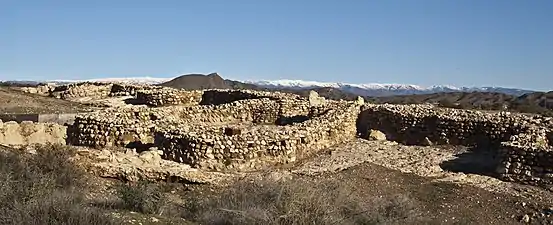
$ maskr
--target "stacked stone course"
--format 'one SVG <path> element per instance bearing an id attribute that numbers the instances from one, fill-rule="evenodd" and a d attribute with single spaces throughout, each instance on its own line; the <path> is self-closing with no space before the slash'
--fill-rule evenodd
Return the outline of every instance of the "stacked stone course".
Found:
<path id="1" fill-rule="evenodd" d="M 147 105 L 154 106 L 177 105 L 198 105 L 202 98 L 203 91 L 187 91 L 169 88 L 163 88 L 161 89 L 155 89 L 138 91 L 136 96 L 137 102 Z"/>
<path id="2" fill-rule="evenodd" d="M 96 82 L 85 82 L 81 83 L 78 83 L 59 86 L 55 87 L 53 91 L 49 94 L 53 97 L 64 99 L 71 99 L 84 97 L 103 98 L 108 97 L 111 91 L 113 84 L 109 84 Z"/>
<path id="3" fill-rule="evenodd" d="M 139 91 L 154 90 L 163 88 L 158 86 L 142 85 L 135 85 L 117 84 L 113 84 L 109 95 L 110 97 L 127 96 L 136 96 Z"/>
<path id="4" fill-rule="evenodd" d="M 242 100 L 221 105 L 212 105 L 180 106 L 153 108 L 143 108 L 108 110 L 100 112 L 86 114 L 77 116 L 70 130 L 70 143 L 77 145 L 82 145 L 98 147 L 111 146 L 125 146 L 132 142 L 152 143 L 155 129 L 157 127 L 167 127 L 172 128 L 181 126 L 194 124 L 207 125 L 212 123 L 223 124 L 250 122 L 258 124 L 274 124 L 278 118 L 279 104 L 275 101 L 267 99 L 255 99 L 251 100 Z"/>
<path id="5" fill-rule="evenodd" d="M 501 160 L 498 167 L 497 172 L 500 178 L 510 181 L 515 181 L 526 184 L 553 186 L 553 148 L 550 141 L 547 136 L 552 131 L 539 128 L 535 128 L 527 130 L 527 132 L 512 136 L 509 140 L 502 143 L 499 152 Z"/>
<path id="6" fill-rule="evenodd" d="M 267 98 L 273 100 L 285 99 L 298 100 L 299 96 L 285 93 L 243 90 L 214 89 L 204 90 L 185 90 L 169 88 L 161 88 L 159 89 L 152 89 L 137 92 L 137 102 L 156 107 L 162 106 L 179 105 L 219 105 L 241 100 L 258 99 Z"/>
<path id="7" fill-rule="evenodd" d="M 489 144 L 492 146 L 498 146 L 501 142 L 509 139 L 512 135 L 524 132 L 532 125 L 540 125 L 544 122 L 551 122 L 550 118 L 503 112 L 494 113 L 466 110 L 436 108 L 429 105 L 366 105 L 362 111 L 360 118 L 360 131 L 364 136 L 369 129 L 375 129 L 383 131 L 391 139 L 397 141 L 401 141 L 407 144 L 419 144 L 426 138 L 439 144 L 467 145 L 480 144 Z"/>

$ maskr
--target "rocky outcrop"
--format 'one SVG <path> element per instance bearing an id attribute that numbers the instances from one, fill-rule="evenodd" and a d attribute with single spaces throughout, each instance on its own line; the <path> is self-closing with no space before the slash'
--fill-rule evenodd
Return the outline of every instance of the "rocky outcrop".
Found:
<path id="1" fill-rule="evenodd" d="M 61 125 L 50 123 L 34 123 L 30 121 L 26 121 L 19 123 L 13 121 L 7 122 L 2 122 L 0 119 L 0 145 L 16 146 L 38 144 L 66 144 L 66 127 Z"/>
<path id="2" fill-rule="evenodd" d="M 21 90 L 22 91 L 27 93 L 43 95 L 43 96 L 47 96 L 55 89 L 55 85 L 49 84 L 45 84 L 47 85 L 41 85 L 34 87 L 22 87 Z"/>
<path id="3" fill-rule="evenodd" d="M 146 180 L 157 181 L 163 181 L 185 183 L 221 184 L 230 180 L 233 176 L 229 174 L 203 171 L 193 168 L 188 165 L 167 160 L 161 159 L 160 151 L 154 149 L 138 153 L 129 149 L 125 152 L 107 149 L 100 150 L 78 149 L 77 159 L 85 162 L 89 162 L 88 171 L 91 173 L 101 177 L 118 179 L 132 181 Z"/>

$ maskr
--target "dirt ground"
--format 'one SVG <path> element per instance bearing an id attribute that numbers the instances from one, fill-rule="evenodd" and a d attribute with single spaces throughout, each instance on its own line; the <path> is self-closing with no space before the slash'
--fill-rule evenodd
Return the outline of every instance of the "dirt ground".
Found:
<path id="1" fill-rule="evenodd" d="M 526 224 L 521 222 L 526 215 L 530 224 L 553 224 L 553 193 L 545 189 L 501 181 L 486 174 L 487 155 L 472 156 L 467 159 L 468 148 L 452 146 L 406 146 L 391 142 L 368 141 L 359 139 L 353 142 L 331 148 L 314 157 L 292 164 L 236 176 L 236 179 L 245 179 L 260 180 L 265 179 L 288 180 L 309 180 L 320 184 L 337 183 L 353 191 L 359 201 L 369 203 L 377 199 L 390 199 L 396 196 L 404 196 L 414 208 L 417 218 L 407 224 Z M 171 193 L 176 202 L 182 201 L 182 196 L 193 195 L 208 195 L 215 190 L 225 190 L 224 186 L 208 184 L 187 184 L 178 186 Z M 123 211 L 118 211 L 119 216 L 129 218 L 130 224 L 151 224 L 151 217 Z M 155 217 L 162 221 L 175 221 L 174 217 Z M 187 224 L 183 219 L 177 224 Z M 452 162 L 457 162 L 457 166 L 451 166 Z"/>
<path id="2" fill-rule="evenodd" d="M 29 93 L 25 93 L 14 88 L 4 87 L 0 87 L 0 113 L 5 114 L 16 114 L 39 113 L 71 113 L 87 111 L 88 107 L 77 103 L 54 98 L 47 97 Z"/>

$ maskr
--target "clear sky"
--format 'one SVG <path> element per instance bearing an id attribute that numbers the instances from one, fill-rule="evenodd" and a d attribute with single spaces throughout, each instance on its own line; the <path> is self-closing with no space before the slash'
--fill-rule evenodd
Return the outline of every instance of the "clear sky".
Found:
<path id="1" fill-rule="evenodd" d="M 77 79 L 138 76 L 171 77 L 181 74 L 218 72 L 224 77 L 239 79 L 295 79 L 357 83 L 400 83 L 424 85 L 447 84 L 459 86 L 501 86 L 549 90 L 553 89 L 553 0 L 299 0 L 75 0 L 0 0 L 0 79 Z"/>

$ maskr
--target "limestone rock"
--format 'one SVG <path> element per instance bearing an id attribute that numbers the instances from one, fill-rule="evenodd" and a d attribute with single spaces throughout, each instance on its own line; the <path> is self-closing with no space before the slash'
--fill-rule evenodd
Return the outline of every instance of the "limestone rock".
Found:
<path id="1" fill-rule="evenodd" d="M 378 130 L 371 130 L 369 134 L 369 140 L 383 141 L 387 140 L 387 139 L 386 135 L 382 132 Z"/>
<path id="2" fill-rule="evenodd" d="M 311 107 L 318 107 L 324 104 L 325 102 L 325 101 L 324 97 L 320 97 L 318 93 L 316 91 L 312 90 L 309 93 L 309 102 Z"/>
<path id="3" fill-rule="evenodd" d="M 359 95 L 355 101 L 355 104 L 358 105 L 364 105 L 365 103 L 365 99 L 362 97 L 360 96 Z"/>
<path id="4" fill-rule="evenodd" d="M 431 146 L 435 144 L 427 137 L 426 137 L 422 140 L 421 145 L 426 146 Z"/>

